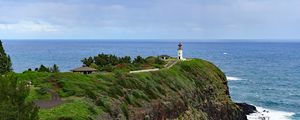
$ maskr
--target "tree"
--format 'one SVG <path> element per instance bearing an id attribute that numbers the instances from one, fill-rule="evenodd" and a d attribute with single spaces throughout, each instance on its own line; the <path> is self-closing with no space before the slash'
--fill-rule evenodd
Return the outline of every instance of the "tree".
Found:
<path id="1" fill-rule="evenodd" d="M 117 65 L 119 62 L 119 58 L 115 55 L 110 54 L 108 57 L 108 60 L 109 64 L 113 65 Z"/>
<path id="2" fill-rule="evenodd" d="M 99 66 L 99 67 L 103 67 L 107 65 L 115 65 L 119 64 L 119 59 L 116 55 L 108 54 L 100 53 L 102 54 L 98 54 L 98 56 L 95 56 L 94 59 L 95 64 Z"/>
<path id="3" fill-rule="evenodd" d="M 88 57 L 90 58 L 85 58 L 82 60 L 81 61 L 84 65 L 89 67 L 93 62 L 94 64 L 94 60 L 93 57 Z"/>
<path id="4" fill-rule="evenodd" d="M 38 72 L 50 72 L 50 69 L 46 67 L 43 65 L 42 64 L 38 70 Z"/>
<path id="5" fill-rule="evenodd" d="M 4 75 L 0 76 L 0 92 L 0 112 L 1 120 L 37 120 L 38 118 L 38 107 L 32 102 L 26 102 L 25 100 L 26 98 L 29 94 L 30 88 L 26 82 L 19 82 L 15 74 L 10 74 L 8 75 Z"/>
<path id="6" fill-rule="evenodd" d="M 97 54 L 99 55 L 94 57 L 95 64 L 99 66 L 100 67 L 102 67 L 109 64 L 108 57 L 108 55 L 103 53 L 99 54 Z"/>
<path id="7" fill-rule="evenodd" d="M 4 74 L 12 71 L 12 65 L 11 61 L 10 56 L 6 54 L 2 44 L 2 42 L 0 39 L 0 74 Z"/>
<path id="8" fill-rule="evenodd" d="M 54 73 L 56 73 L 60 72 L 59 67 L 55 64 L 54 64 L 50 71 Z"/>
<path id="9" fill-rule="evenodd" d="M 126 63 L 126 64 L 131 63 L 131 57 L 129 56 L 119 57 L 115 55 L 111 54 L 107 54 L 101 53 L 102 54 L 98 54 L 98 55 L 93 57 L 85 58 L 82 60 L 80 61 L 86 66 L 91 67 L 91 65 L 93 65 L 95 69 L 95 65 L 99 66 L 96 68 L 100 68 L 105 66 L 110 65 L 114 66 L 119 64 Z"/>
<path id="10" fill-rule="evenodd" d="M 95 63 L 92 63 L 89 67 L 96 69 L 100 69 L 99 68 Z"/>
<path id="11" fill-rule="evenodd" d="M 131 57 L 129 56 L 123 56 L 125 57 L 121 57 L 119 61 L 121 63 L 131 63 Z"/>
<path id="12" fill-rule="evenodd" d="M 137 56 L 134 60 L 133 63 L 137 63 L 141 64 L 145 63 L 145 59 L 142 57 L 141 56 Z"/>

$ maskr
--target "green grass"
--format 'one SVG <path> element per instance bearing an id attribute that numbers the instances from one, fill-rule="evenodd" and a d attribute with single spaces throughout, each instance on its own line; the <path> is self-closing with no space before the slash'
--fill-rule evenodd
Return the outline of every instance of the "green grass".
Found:
<path id="1" fill-rule="evenodd" d="M 40 119 L 45 120 L 51 120 L 64 119 L 83 120 L 92 119 L 96 119 L 97 115 L 102 113 L 101 109 L 96 108 L 86 101 L 84 100 L 77 99 L 77 100 L 72 101 L 61 105 L 50 109 L 40 109 L 39 114 Z"/>
<path id="2" fill-rule="evenodd" d="M 31 81 L 34 86 L 39 87 L 48 87 L 51 85 L 48 82 L 49 77 L 53 74 L 52 73 L 40 72 L 28 72 L 24 73 L 18 74 L 18 79 L 20 80 Z"/>
<path id="3" fill-rule="evenodd" d="M 26 101 L 42 100 L 47 100 L 51 99 L 51 95 L 48 93 L 44 93 L 38 92 L 42 89 L 40 88 L 34 87 L 32 86 L 30 90 L 29 96 L 26 98 Z"/>

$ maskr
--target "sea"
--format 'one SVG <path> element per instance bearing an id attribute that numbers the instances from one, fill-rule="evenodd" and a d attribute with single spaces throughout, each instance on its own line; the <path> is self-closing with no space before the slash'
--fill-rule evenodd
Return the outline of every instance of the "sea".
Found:
<path id="1" fill-rule="evenodd" d="M 185 58 L 199 58 L 211 61 L 220 68 L 226 75 L 229 83 L 230 94 L 234 102 L 245 102 L 256 106 L 261 113 L 269 116 L 270 120 L 300 120 L 300 43 L 290 43 L 236 42 L 183 42 L 183 53 Z M 58 65 L 61 71 L 66 72 L 82 65 L 81 60 L 86 57 L 94 56 L 100 53 L 113 54 L 120 56 L 128 56 L 135 57 L 139 55 L 144 57 L 149 56 L 165 55 L 176 56 L 178 42 L 162 42 L 158 40 L 153 41 L 149 40 L 87 40 L 4 40 L 3 43 L 6 51 L 11 57 L 13 64 L 13 68 L 15 72 L 22 72 L 30 68 L 34 68 L 38 67 L 42 64 L 47 66 Z M 256 119 L 254 114 L 248 119 Z"/>

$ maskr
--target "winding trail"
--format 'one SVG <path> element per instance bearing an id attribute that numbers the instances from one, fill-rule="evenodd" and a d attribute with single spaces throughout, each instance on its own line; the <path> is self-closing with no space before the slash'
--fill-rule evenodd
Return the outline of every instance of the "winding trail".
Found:
<path id="1" fill-rule="evenodd" d="M 59 96 L 58 91 L 60 87 L 60 86 L 57 82 L 56 80 L 50 80 L 48 81 L 52 84 L 53 88 L 48 90 L 48 93 L 52 94 L 51 95 L 51 100 L 39 100 L 35 101 L 35 104 L 41 108 L 51 108 L 59 105 L 65 102 L 62 100 L 61 99 Z"/>

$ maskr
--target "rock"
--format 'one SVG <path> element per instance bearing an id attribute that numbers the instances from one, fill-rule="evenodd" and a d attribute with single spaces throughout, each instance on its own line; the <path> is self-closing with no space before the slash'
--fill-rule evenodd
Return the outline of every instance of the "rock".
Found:
<path id="1" fill-rule="evenodd" d="M 237 105 L 243 110 L 246 115 L 250 115 L 249 114 L 257 112 L 257 110 L 255 106 L 247 104 L 248 103 L 236 103 L 236 105 Z"/>

